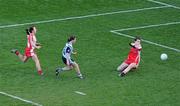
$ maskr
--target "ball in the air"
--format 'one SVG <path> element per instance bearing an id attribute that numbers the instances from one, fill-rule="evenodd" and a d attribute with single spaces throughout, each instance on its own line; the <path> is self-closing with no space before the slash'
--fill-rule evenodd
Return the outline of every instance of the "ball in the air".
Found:
<path id="1" fill-rule="evenodd" d="M 162 59 L 160 60 L 164 60 L 163 61 L 168 59 L 168 55 L 164 53 L 162 53 L 160 57 Z"/>

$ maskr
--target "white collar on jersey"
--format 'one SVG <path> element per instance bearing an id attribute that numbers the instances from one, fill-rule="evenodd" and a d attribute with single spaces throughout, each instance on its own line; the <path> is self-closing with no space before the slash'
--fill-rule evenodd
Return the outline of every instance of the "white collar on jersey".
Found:
<path id="1" fill-rule="evenodd" d="M 68 42 L 67 41 L 66 46 L 71 46 L 72 48 L 72 42 Z"/>

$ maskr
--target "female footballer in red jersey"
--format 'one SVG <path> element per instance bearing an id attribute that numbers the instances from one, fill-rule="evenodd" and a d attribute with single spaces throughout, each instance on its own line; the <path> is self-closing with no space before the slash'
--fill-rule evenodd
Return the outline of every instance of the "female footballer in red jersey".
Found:
<path id="1" fill-rule="evenodd" d="M 120 70 L 120 72 L 119 76 L 123 76 L 127 74 L 130 70 L 134 68 L 138 68 L 140 60 L 140 53 L 142 48 L 141 44 L 141 40 L 140 37 L 137 37 L 135 38 L 133 43 L 130 43 L 131 48 L 127 58 L 117 69 L 119 72 Z"/>
<path id="2" fill-rule="evenodd" d="M 36 36 L 35 36 L 37 29 L 36 31 L 36 27 L 32 26 L 34 27 L 30 27 L 29 29 L 26 29 L 27 37 L 27 46 L 26 46 L 24 55 L 22 55 L 17 49 L 13 49 L 12 48 L 11 53 L 15 53 L 19 58 L 22 62 L 26 62 L 29 58 L 32 58 L 34 61 L 36 65 L 37 70 L 39 75 L 43 75 L 43 74 L 40 64 L 39 60 L 37 56 L 37 55 L 34 50 L 36 49 L 40 49 L 41 47 L 39 43 L 36 43 L 37 39 L 36 41 Z"/>

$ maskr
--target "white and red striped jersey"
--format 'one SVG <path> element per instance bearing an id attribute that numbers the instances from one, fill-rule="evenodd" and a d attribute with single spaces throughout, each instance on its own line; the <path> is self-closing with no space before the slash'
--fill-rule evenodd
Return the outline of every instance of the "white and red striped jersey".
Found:
<path id="1" fill-rule="evenodd" d="M 28 35 L 27 36 L 27 48 L 34 50 L 35 49 L 36 41 L 37 41 L 35 35 L 34 34 L 30 34 Z"/>

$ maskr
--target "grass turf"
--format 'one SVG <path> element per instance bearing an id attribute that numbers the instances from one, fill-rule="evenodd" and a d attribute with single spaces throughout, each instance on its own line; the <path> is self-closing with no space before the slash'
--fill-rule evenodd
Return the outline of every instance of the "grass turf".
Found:
<path id="1" fill-rule="evenodd" d="M 139 12 L 125 13 L 89 18 L 41 24 L 36 25 L 38 29 L 37 35 L 38 41 L 43 44 L 43 48 L 38 51 L 39 58 L 45 73 L 43 77 L 38 76 L 33 62 L 30 59 L 26 64 L 19 62 L 18 58 L 10 53 L 10 48 L 18 48 L 23 53 L 24 48 L 26 45 L 26 38 L 24 29 L 29 26 L 23 26 L 0 29 L 0 47 L 1 51 L 0 60 L 0 90 L 47 106 L 98 106 L 102 105 L 107 106 L 111 105 L 118 106 L 122 105 L 129 106 L 149 105 L 152 106 L 156 105 L 161 106 L 178 106 L 180 103 L 177 98 L 180 98 L 179 92 L 180 58 L 180 53 L 145 43 L 142 43 L 143 47 L 142 56 L 143 61 L 137 71 L 128 73 L 126 77 L 120 79 L 117 75 L 116 68 L 126 57 L 129 50 L 128 42 L 132 41 L 131 39 L 119 36 L 109 32 L 110 30 L 154 24 L 164 23 L 178 21 L 179 19 L 179 10 L 171 8 L 163 8 L 165 9 L 148 10 Z M 133 9 L 157 6 L 159 5 L 143 0 L 129 0 L 119 1 L 107 0 L 93 1 L 89 0 L 85 1 L 80 0 L 76 1 L 72 0 L 68 1 L 64 0 L 60 1 L 56 0 L 47 0 L 41 1 L 31 0 L 23 1 L 1 0 L 0 6 L 5 8 L 0 10 L 2 14 L 0 20 L 1 25 L 13 24 L 50 19 L 84 15 L 97 13 L 101 13 L 122 10 Z M 56 79 L 54 71 L 57 66 L 64 66 L 61 60 L 61 52 L 69 34 L 73 34 L 77 35 L 77 42 L 74 47 L 78 51 L 78 55 L 73 58 L 79 63 L 82 73 L 86 76 L 86 80 L 80 80 L 75 77 L 75 72 L 66 72 L 61 74 L 61 78 Z M 145 39 L 170 46 L 175 48 L 180 49 L 180 44 L 178 41 L 180 32 L 179 31 L 180 25 L 172 25 L 155 28 L 151 28 L 122 32 L 132 35 L 140 34 Z M 20 101 L 0 95 L 1 105 L 15 105 L 19 106 L 30 105 Z M 162 61 L 158 58 L 162 52 L 168 53 L 169 59 L 166 61 Z M 178 7 L 178 0 L 163 0 L 168 3 L 175 3 Z M 75 91 L 80 91 L 86 93 L 86 96 L 82 96 L 73 92 Z"/>

